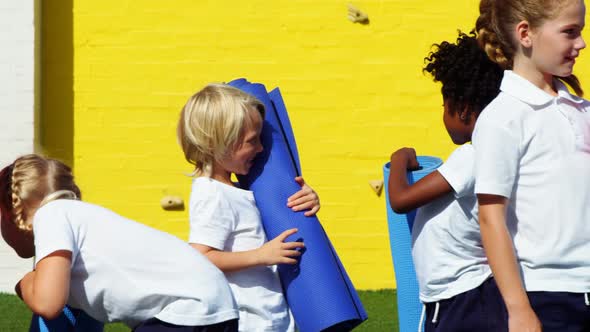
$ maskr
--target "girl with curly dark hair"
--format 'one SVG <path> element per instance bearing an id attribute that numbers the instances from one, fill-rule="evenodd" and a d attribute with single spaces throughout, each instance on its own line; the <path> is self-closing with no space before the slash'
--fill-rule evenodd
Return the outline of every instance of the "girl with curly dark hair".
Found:
<path id="1" fill-rule="evenodd" d="M 494 280 L 484 252 L 478 225 L 477 201 L 474 190 L 474 152 L 471 144 L 463 144 L 471 141 L 471 137 L 477 118 L 486 105 L 497 96 L 503 71 L 500 67 L 488 59 L 484 51 L 480 49 L 473 33 L 469 35 L 460 32 L 456 43 L 444 42 L 434 45 L 434 49 L 425 59 L 424 72 L 430 74 L 435 82 L 441 82 L 444 105 L 443 122 L 453 142 L 460 145 L 440 168 L 412 185 L 407 182 L 406 171 L 419 167 L 414 149 L 402 148 L 391 155 L 389 186 L 390 203 L 395 212 L 402 213 L 420 207 L 415 218 L 412 233 L 412 253 L 419 285 L 420 299 L 424 304 L 423 314 L 425 331 L 507 331 L 507 316 L 505 307 Z"/>

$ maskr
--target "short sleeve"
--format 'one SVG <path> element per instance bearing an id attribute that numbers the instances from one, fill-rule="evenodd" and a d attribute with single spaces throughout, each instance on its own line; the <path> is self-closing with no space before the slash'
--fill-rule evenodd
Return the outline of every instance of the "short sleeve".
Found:
<path id="1" fill-rule="evenodd" d="M 497 195 L 510 198 L 517 174 L 520 158 L 520 140 L 518 134 L 519 128 L 513 128 L 515 123 L 502 124 L 491 122 L 487 122 L 483 123 L 478 121 L 473 136 L 473 144 L 475 151 L 475 190 L 476 194 L 488 194 Z"/>
<path id="2" fill-rule="evenodd" d="M 193 190 L 191 195 L 190 218 L 190 226 L 189 243 L 193 243 L 205 245 L 220 250 L 224 249 L 226 241 L 230 236 L 233 230 L 234 218 L 233 212 L 227 198 L 223 196 L 221 192 L 212 186 L 207 186 L 197 191 Z"/>
<path id="3" fill-rule="evenodd" d="M 76 241 L 71 223 L 65 209 L 59 203 L 59 201 L 54 201 L 46 204 L 37 210 L 34 217 L 33 226 L 35 249 L 35 265 L 44 258 L 53 253 L 60 250 L 66 250 L 72 252 L 72 264 L 78 252 L 76 245 Z"/>
<path id="4" fill-rule="evenodd" d="M 445 179 L 453 189 L 456 198 L 460 198 L 466 196 L 474 196 L 474 190 L 475 179 L 474 170 L 474 150 L 472 144 L 465 144 L 456 149 L 449 157 L 444 164 L 439 167 L 438 171 Z"/>

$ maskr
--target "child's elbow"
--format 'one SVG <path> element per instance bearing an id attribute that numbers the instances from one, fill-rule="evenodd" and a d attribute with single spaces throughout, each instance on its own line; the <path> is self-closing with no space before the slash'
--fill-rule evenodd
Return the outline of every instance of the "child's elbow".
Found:
<path id="1" fill-rule="evenodd" d="M 409 212 L 413 209 L 402 199 L 396 198 L 390 198 L 390 205 L 393 211 L 398 214 L 404 214 Z"/>
<path id="2" fill-rule="evenodd" d="M 28 301 L 25 299 L 26 304 L 28 305 L 32 312 L 48 320 L 54 319 L 58 317 L 62 314 L 64 306 L 66 305 L 65 301 L 59 301 L 54 298 L 50 300 L 41 297 L 37 297 Z"/>
<path id="3" fill-rule="evenodd" d="M 47 305 L 41 305 L 36 308 L 32 308 L 32 311 L 36 314 L 42 317 L 47 320 L 51 320 L 55 319 L 59 317 L 63 310 L 63 308 L 61 305 L 60 307 Z"/>
<path id="4" fill-rule="evenodd" d="M 397 214 L 406 214 L 413 210 L 412 209 L 405 207 L 401 207 L 397 208 L 393 208 L 393 211 Z"/>

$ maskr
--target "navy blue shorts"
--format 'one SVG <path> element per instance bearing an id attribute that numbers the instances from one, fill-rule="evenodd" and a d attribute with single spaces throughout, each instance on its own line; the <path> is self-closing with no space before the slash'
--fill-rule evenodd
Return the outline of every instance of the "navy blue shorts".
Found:
<path id="1" fill-rule="evenodd" d="M 56 318 L 51 320 L 47 320 L 35 314 L 32 317 L 29 332 L 103 332 L 103 323 L 96 321 L 81 310 L 72 308 L 68 306 L 65 306 L 60 315 Z"/>
<path id="2" fill-rule="evenodd" d="M 482 332 L 499 332 L 508 331 L 508 317 L 505 305 L 494 279 L 490 278 L 483 283 L 478 287 L 469 291 L 459 294 L 451 298 L 434 303 L 426 303 L 426 309 L 424 327 L 425 332 L 471 332 L 475 331 Z"/>
<path id="3" fill-rule="evenodd" d="M 542 324 L 543 332 L 575 332 L 590 331 L 590 295 L 582 293 L 554 292 L 528 292 L 528 297 L 532 307 Z"/>
<path id="4" fill-rule="evenodd" d="M 133 332 L 238 332 L 238 319 L 234 319 L 216 324 L 204 326 L 180 326 L 172 324 L 167 323 L 159 320 L 155 318 L 153 318 L 144 322 L 134 329 Z"/>

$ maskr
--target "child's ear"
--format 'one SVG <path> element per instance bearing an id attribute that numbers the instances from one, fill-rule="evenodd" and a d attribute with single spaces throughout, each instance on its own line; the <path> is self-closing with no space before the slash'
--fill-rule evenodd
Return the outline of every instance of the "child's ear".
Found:
<path id="1" fill-rule="evenodd" d="M 464 105 L 461 111 L 458 112 L 458 115 L 461 121 L 465 121 L 470 115 L 470 109 L 469 105 Z"/>
<path id="2" fill-rule="evenodd" d="M 523 20 L 516 25 L 515 30 L 516 38 L 519 43 L 524 47 L 529 49 L 532 45 L 531 35 L 531 28 L 528 21 L 524 20 Z"/>
<path id="3" fill-rule="evenodd" d="M 478 117 L 479 113 L 478 109 L 473 107 L 469 107 L 468 105 L 465 105 L 462 110 L 458 114 L 461 121 L 468 125 L 474 125 Z"/>

